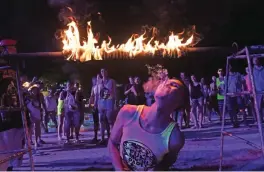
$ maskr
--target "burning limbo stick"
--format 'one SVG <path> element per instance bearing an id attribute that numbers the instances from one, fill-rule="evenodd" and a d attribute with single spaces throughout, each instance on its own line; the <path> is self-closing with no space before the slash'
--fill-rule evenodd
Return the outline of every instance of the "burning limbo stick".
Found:
<path id="1" fill-rule="evenodd" d="M 45 58 L 66 60 L 67 58 L 67 56 L 62 52 L 36 52 L 34 53 L 25 53 L 9 54 L 5 54 L 0 56 L 0 58 L 8 59 L 13 60 L 33 59 L 40 58 Z M 196 47 L 192 48 L 186 48 L 184 52 L 188 53 L 203 52 L 215 52 L 216 54 L 219 53 L 228 53 L 232 52 L 232 48 L 226 47 Z M 103 59 L 141 59 L 138 57 L 129 57 L 128 53 L 120 52 L 120 53 L 118 57 L 114 57 L 113 55 L 109 56 L 109 54 L 105 54 L 103 55 Z M 163 56 L 155 56 L 154 58 L 158 58 Z"/>

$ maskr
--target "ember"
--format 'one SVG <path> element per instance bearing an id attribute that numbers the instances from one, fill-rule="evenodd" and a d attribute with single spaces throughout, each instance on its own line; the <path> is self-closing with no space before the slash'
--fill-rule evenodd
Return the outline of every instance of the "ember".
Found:
<path id="1" fill-rule="evenodd" d="M 61 38 L 63 45 L 63 53 L 67 56 L 67 60 L 81 61 L 82 62 L 92 60 L 102 60 L 106 58 L 112 58 L 127 57 L 132 58 L 140 56 L 151 55 L 153 56 L 159 54 L 163 56 L 176 57 L 180 57 L 183 50 L 187 47 L 193 46 L 199 41 L 195 40 L 194 42 L 195 30 L 193 26 L 193 32 L 188 39 L 180 38 L 182 36 L 177 35 L 172 32 L 168 38 L 167 42 L 161 42 L 156 39 L 155 36 L 148 38 L 146 31 L 140 35 L 134 34 L 128 39 L 126 43 L 115 45 L 111 45 L 111 38 L 109 37 L 108 41 L 104 40 L 100 46 L 98 40 L 93 34 L 92 29 L 91 22 L 88 22 L 87 29 L 87 40 L 82 43 L 80 41 L 80 35 L 78 27 L 76 21 L 72 21 L 67 25 L 68 29 L 63 31 Z M 157 28 L 152 28 L 153 33 Z"/>

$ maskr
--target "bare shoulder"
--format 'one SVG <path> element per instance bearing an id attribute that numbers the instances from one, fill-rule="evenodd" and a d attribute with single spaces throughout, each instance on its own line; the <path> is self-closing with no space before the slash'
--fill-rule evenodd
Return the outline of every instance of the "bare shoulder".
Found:
<path id="1" fill-rule="evenodd" d="M 183 133 L 184 132 L 181 132 L 178 126 L 179 125 L 176 125 L 173 130 L 170 137 L 169 146 L 169 151 L 172 152 L 178 153 L 183 147 L 185 143 L 185 137 Z"/>
<path id="2" fill-rule="evenodd" d="M 123 123 L 124 125 L 126 120 L 127 121 L 133 118 L 134 115 L 137 109 L 137 106 L 133 105 L 124 105 L 120 110 L 118 114 L 118 119 L 125 122 Z"/>
<path id="3" fill-rule="evenodd" d="M 131 121 L 133 121 L 132 120 L 137 108 L 137 106 L 130 105 L 126 105 L 122 107 L 119 112 L 115 123 L 112 130 L 111 135 L 111 139 L 113 143 L 120 144 L 121 136 L 122 138 L 123 127 Z"/>

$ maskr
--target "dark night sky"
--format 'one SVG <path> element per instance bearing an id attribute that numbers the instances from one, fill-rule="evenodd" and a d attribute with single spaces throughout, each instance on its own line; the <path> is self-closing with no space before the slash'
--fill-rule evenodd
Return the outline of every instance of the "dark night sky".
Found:
<path id="1" fill-rule="evenodd" d="M 264 44 L 264 28 L 263 19 L 264 17 L 262 0 L 185 0 L 183 7 L 174 2 L 183 2 L 183 0 L 166 0 L 160 1 L 165 5 L 170 17 L 167 23 L 163 24 L 157 14 L 163 11 L 158 9 L 161 5 L 147 4 L 143 2 L 155 2 L 150 0 L 96 0 L 96 11 L 101 11 L 105 23 L 103 24 L 97 21 L 96 16 L 93 20 L 94 30 L 109 34 L 112 38 L 118 42 L 126 40 L 132 33 L 139 31 L 142 25 L 146 25 L 163 26 L 166 33 L 170 29 L 180 31 L 190 25 L 196 25 L 197 32 L 202 34 L 204 38 L 197 46 L 229 46 L 236 41 L 239 45 Z M 53 8 L 48 5 L 47 0 L 2 0 L 0 14 L 1 20 L 0 35 L 0 39 L 11 38 L 18 40 L 18 51 L 23 52 L 50 51 L 57 51 L 61 49 L 60 41 L 58 41 L 54 38 L 54 34 L 58 28 L 63 27 L 58 18 L 58 8 Z M 204 60 L 204 67 L 213 67 L 212 71 L 219 67 L 224 65 L 224 59 L 220 59 L 218 64 L 210 66 L 209 62 L 213 64 L 213 61 Z M 192 68 L 191 62 L 187 60 L 184 64 L 189 64 L 188 68 Z M 179 60 L 172 65 L 176 66 L 181 66 Z M 173 69 L 171 62 L 163 62 L 172 66 L 167 67 Z M 199 75 L 209 74 L 205 70 Z M 119 77 L 125 78 L 125 74 L 132 74 L 128 72 Z M 182 68 L 175 71 L 175 73 L 185 69 Z M 96 69 L 104 65 L 98 65 Z M 134 71 L 133 75 L 139 73 Z M 141 64 L 142 69 L 145 64 Z M 196 71 L 201 71 L 198 67 Z"/>
<path id="2" fill-rule="evenodd" d="M 204 40 L 198 45 L 203 46 L 225 45 L 229 46 L 235 41 L 242 45 L 245 44 L 256 44 L 263 43 L 263 32 L 264 28 L 262 7 L 261 0 L 232 0 L 232 3 L 227 0 L 186 0 L 185 11 L 181 18 L 176 21 L 172 17 L 169 24 L 174 23 L 170 26 L 176 27 L 181 30 L 187 25 L 191 25 L 195 24 L 199 33 L 203 34 Z M 1 19 L 0 38 L 6 38 L 11 37 L 18 40 L 20 44 L 21 51 L 51 51 L 55 49 L 56 42 L 53 36 L 57 28 L 61 26 L 57 16 L 58 9 L 50 7 L 45 0 L 4 0 L 0 2 L 2 7 L 0 13 Z M 117 40 L 127 39 L 130 34 L 136 31 L 139 31 L 141 26 L 146 24 L 153 25 L 157 24 L 157 18 L 150 12 L 146 8 L 141 0 L 128 0 L 124 1 L 118 0 L 97 0 L 96 7 L 102 14 L 105 22 L 103 30 Z M 172 5 L 171 10 L 175 10 Z"/>

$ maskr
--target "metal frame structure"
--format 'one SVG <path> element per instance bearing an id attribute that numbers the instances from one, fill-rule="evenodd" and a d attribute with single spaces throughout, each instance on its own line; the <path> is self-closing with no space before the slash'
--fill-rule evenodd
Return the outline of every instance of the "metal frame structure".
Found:
<path id="1" fill-rule="evenodd" d="M 224 93 L 225 91 L 223 111 L 222 117 L 221 136 L 220 157 L 219 171 L 222 171 L 223 159 L 224 140 L 224 136 L 229 136 L 234 137 L 240 139 L 244 141 L 248 144 L 262 151 L 264 157 L 264 144 L 262 128 L 260 112 L 259 109 L 256 96 L 257 95 L 255 85 L 252 68 L 251 59 L 256 58 L 254 57 L 263 58 L 264 54 L 262 53 L 251 54 L 250 55 L 249 50 L 255 51 L 257 50 L 258 51 L 262 50 L 263 53 L 264 49 L 264 46 L 258 45 L 259 46 L 254 46 L 246 47 L 240 51 L 232 55 L 227 57 L 226 64 L 226 73 L 225 88 Z M 249 70 L 249 74 L 251 82 L 252 89 L 252 93 L 247 93 L 247 92 L 236 95 L 235 96 L 247 95 L 250 94 L 253 96 L 254 102 L 254 107 L 256 111 L 257 121 L 259 133 L 260 135 L 261 147 L 260 147 L 249 141 L 237 136 L 234 136 L 232 133 L 224 131 L 225 121 L 226 108 L 227 100 L 227 96 L 234 95 L 233 93 L 228 93 L 228 79 L 227 79 L 229 75 L 229 61 L 232 59 L 247 59 L 248 66 Z"/>
<path id="2" fill-rule="evenodd" d="M 1 151 L 0 154 L 11 154 L 12 152 L 12 155 L 7 157 L 8 158 L 2 159 L 0 160 L 0 164 L 7 162 L 13 159 L 21 156 L 27 153 L 28 153 L 30 162 L 31 171 L 34 171 L 34 165 L 32 153 L 32 147 L 30 142 L 29 127 L 28 129 L 26 114 L 24 110 L 24 102 L 23 97 L 21 91 L 20 77 L 19 62 L 17 62 L 17 64 L 15 68 L 16 74 L 16 81 L 18 93 L 20 105 L 22 119 L 23 125 L 25 142 L 26 148 L 16 150 L 8 151 Z M 11 67 L 9 66 L 3 66 L 5 67 L 0 67 L 2 69 L 11 69 Z"/>

